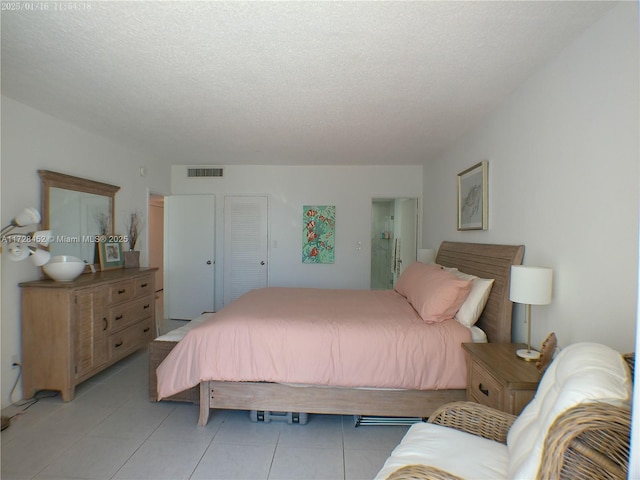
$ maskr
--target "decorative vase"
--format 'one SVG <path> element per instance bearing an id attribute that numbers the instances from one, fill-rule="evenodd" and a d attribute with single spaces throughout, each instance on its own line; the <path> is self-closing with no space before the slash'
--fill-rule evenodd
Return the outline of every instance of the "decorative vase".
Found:
<path id="1" fill-rule="evenodd" d="M 95 241 L 94 255 L 93 262 L 91 263 L 99 265 L 97 266 L 99 267 L 100 266 L 100 262 L 99 247 L 100 244 L 99 241 Z"/>
<path id="2" fill-rule="evenodd" d="M 139 263 L 140 251 L 124 251 L 124 268 L 138 268 L 140 264 Z"/>

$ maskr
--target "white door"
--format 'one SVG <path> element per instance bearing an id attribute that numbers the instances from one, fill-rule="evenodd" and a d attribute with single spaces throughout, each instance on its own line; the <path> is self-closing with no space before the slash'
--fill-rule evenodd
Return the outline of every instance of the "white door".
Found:
<path id="1" fill-rule="evenodd" d="M 401 263 L 400 274 L 407 267 L 416 261 L 417 247 L 417 199 L 403 199 L 395 202 L 399 202 L 399 210 L 400 224 L 399 235 L 402 240 L 400 246 L 400 255 Z"/>
<path id="2" fill-rule="evenodd" d="M 156 332 L 158 335 L 163 332 L 164 322 L 164 231 L 164 219 L 165 215 L 164 210 L 164 197 L 160 195 L 150 194 L 149 198 L 148 213 L 148 236 L 149 266 L 158 268 L 155 277 L 155 302 L 156 324 Z"/>
<path id="3" fill-rule="evenodd" d="M 393 279 L 394 286 L 397 280 L 406 267 L 416 261 L 417 247 L 417 229 L 418 221 L 417 217 L 418 213 L 417 203 L 417 199 L 395 199 L 394 213 L 395 218 L 394 225 L 394 252 L 396 256 L 395 260 L 397 267 L 394 272 Z"/>
<path id="4" fill-rule="evenodd" d="M 215 244 L 215 197 L 211 195 L 177 195 L 165 197 L 166 221 L 166 241 L 165 292 L 167 298 L 168 318 L 175 319 L 192 319 L 205 312 L 214 312 Z"/>
<path id="5" fill-rule="evenodd" d="M 249 290 L 266 287 L 268 275 L 268 198 L 264 196 L 226 196 L 224 211 L 224 273 L 223 277 L 224 305 L 228 304 Z"/>

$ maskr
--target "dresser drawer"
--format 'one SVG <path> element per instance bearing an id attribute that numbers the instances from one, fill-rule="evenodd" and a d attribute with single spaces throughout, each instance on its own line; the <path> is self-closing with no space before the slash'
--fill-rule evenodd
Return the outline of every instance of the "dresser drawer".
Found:
<path id="1" fill-rule="evenodd" d="M 152 318 L 147 319 L 122 330 L 116 333 L 109 335 L 108 346 L 108 350 L 109 360 L 113 360 L 127 355 L 133 351 L 147 345 L 152 339 Z"/>
<path id="2" fill-rule="evenodd" d="M 135 281 L 133 280 L 126 281 L 115 283 L 109 285 L 109 303 L 112 304 L 120 303 L 134 298 L 135 294 Z"/>
<path id="3" fill-rule="evenodd" d="M 135 280 L 135 296 L 138 297 L 143 296 L 150 295 L 154 294 L 153 280 L 151 276 L 144 276 L 146 277 L 139 278 Z"/>
<path id="4" fill-rule="evenodd" d="M 138 321 L 152 316 L 154 302 L 154 298 L 152 295 L 145 297 L 115 306 L 110 308 L 108 318 L 110 331 L 115 331 L 132 324 Z"/>
<path id="5" fill-rule="evenodd" d="M 486 370 L 476 363 L 472 363 L 471 367 L 470 376 L 469 388 L 467 393 L 470 400 L 483 404 L 490 407 L 502 410 L 503 406 L 504 391 L 502 387 L 494 377 Z"/>

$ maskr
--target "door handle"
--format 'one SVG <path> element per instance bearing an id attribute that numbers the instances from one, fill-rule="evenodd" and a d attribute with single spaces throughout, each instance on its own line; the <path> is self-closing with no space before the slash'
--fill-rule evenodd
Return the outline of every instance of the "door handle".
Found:
<path id="1" fill-rule="evenodd" d="M 210 260 L 209 260 L 205 263 L 208 265 L 212 265 L 212 261 Z"/>
<path id="2" fill-rule="evenodd" d="M 487 388 L 483 388 L 483 384 L 481 382 L 478 386 L 479 391 L 484 395 L 487 396 L 489 396 L 489 389 Z"/>
<path id="3" fill-rule="evenodd" d="M 265 265 L 265 263 L 266 262 L 262 261 L 261 260 L 260 265 Z"/>

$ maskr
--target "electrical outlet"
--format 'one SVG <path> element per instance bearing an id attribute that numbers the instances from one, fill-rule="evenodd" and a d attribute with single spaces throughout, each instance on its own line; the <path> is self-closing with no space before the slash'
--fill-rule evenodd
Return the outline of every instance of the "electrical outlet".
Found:
<path id="1" fill-rule="evenodd" d="M 18 355 L 16 354 L 15 354 L 11 356 L 11 360 L 12 368 L 15 368 L 20 364 Z"/>

